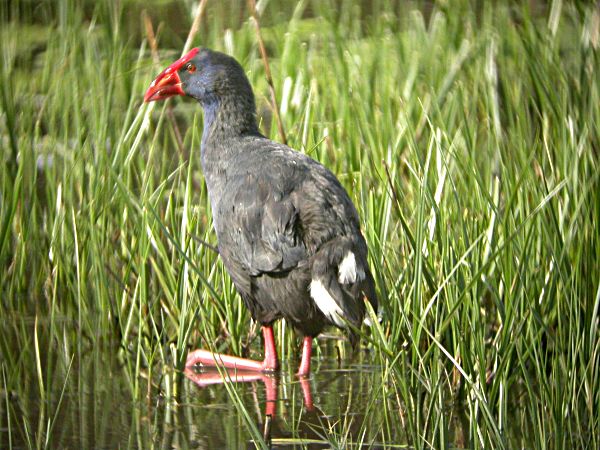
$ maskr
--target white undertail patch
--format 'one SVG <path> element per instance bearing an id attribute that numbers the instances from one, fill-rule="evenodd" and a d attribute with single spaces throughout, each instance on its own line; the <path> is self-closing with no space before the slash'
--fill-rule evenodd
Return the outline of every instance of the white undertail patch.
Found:
<path id="1" fill-rule="evenodd" d="M 345 323 L 341 318 L 344 314 L 341 308 L 329 293 L 323 284 L 320 280 L 312 279 L 310 286 L 310 293 L 317 306 L 327 318 L 334 322 L 337 326 L 344 327 Z"/>
<path id="2" fill-rule="evenodd" d="M 355 256 L 353 252 L 349 251 L 345 256 L 340 264 L 338 268 L 338 280 L 341 284 L 345 284 L 354 283 L 365 278 L 365 274 L 363 270 L 357 266 Z"/>

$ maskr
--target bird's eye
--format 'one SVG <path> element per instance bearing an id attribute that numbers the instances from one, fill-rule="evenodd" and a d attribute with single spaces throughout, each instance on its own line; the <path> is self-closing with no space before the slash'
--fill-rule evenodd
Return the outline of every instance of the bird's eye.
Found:
<path id="1" fill-rule="evenodd" d="M 190 73 L 192 73 L 196 71 L 196 67 L 193 63 L 189 63 L 185 66 L 185 70 L 189 72 Z"/>

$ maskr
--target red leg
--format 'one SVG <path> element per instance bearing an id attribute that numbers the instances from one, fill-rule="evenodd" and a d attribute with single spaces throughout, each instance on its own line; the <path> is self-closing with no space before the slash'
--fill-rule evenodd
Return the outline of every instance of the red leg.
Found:
<path id="1" fill-rule="evenodd" d="M 265 353 L 265 357 L 263 361 L 257 361 L 223 354 L 213 353 L 207 350 L 199 349 L 188 353 L 186 363 L 186 367 L 191 367 L 197 364 L 201 364 L 207 366 L 219 366 L 241 370 L 260 371 L 260 372 L 275 371 L 279 367 L 274 339 L 273 330 L 271 326 L 263 326 L 262 329 L 264 339 Z"/>
<path id="2" fill-rule="evenodd" d="M 310 362 L 312 350 L 312 337 L 306 335 L 303 340 L 303 347 L 301 361 L 299 369 L 297 375 L 302 376 L 308 376 L 310 373 Z"/>

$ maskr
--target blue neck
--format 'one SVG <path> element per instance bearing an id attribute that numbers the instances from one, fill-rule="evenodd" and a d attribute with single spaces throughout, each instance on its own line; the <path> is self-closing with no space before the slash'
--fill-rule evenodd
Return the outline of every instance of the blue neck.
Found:
<path id="1" fill-rule="evenodd" d="M 254 135 L 259 134 L 255 116 L 255 107 L 253 97 L 236 96 L 224 96 L 220 97 L 212 97 L 203 99 L 202 104 L 204 111 L 204 127 L 202 139 L 202 146 L 218 146 L 223 142 L 229 139 L 249 135 Z"/>
<path id="2" fill-rule="evenodd" d="M 219 110 L 219 103 L 216 99 L 211 102 L 203 103 L 204 117 L 204 122 L 202 138 L 202 146 L 204 147 L 205 142 L 207 142 L 211 133 L 211 130 L 217 119 L 218 114 Z"/>

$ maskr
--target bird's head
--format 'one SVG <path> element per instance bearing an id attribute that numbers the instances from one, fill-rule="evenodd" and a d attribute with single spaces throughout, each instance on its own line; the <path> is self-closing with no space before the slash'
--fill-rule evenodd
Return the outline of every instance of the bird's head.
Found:
<path id="1" fill-rule="evenodd" d="M 242 67 L 235 59 L 227 55 L 207 49 L 194 48 L 181 58 L 174 62 L 156 77 L 148 89 L 144 97 L 145 102 L 161 100 L 178 95 L 193 97 L 205 105 L 218 101 L 225 97 L 233 97 L 242 98 L 250 96 L 253 100 L 252 89 Z"/>

